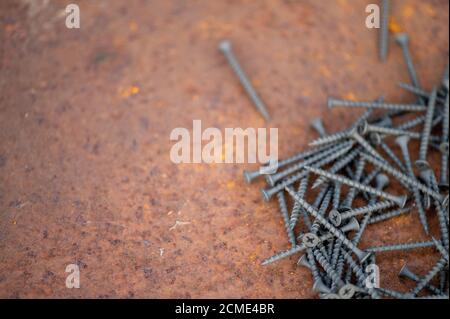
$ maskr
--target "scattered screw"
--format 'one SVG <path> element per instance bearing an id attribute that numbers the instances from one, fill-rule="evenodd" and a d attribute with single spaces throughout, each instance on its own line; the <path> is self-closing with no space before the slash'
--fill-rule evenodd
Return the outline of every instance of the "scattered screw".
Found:
<path id="1" fill-rule="evenodd" d="M 429 139 L 431 131 L 432 123 L 435 107 L 436 101 L 437 89 L 435 88 L 432 92 L 428 105 L 426 114 L 426 118 L 424 124 L 420 146 L 419 155 L 419 159 L 415 163 L 418 168 L 429 167 L 427 160 L 427 156 L 429 143 Z"/>
<path id="2" fill-rule="evenodd" d="M 334 107 L 343 107 L 352 108 L 354 107 L 373 108 L 391 110 L 400 111 L 421 112 L 426 110 L 426 107 L 422 105 L 412 104 L 397 104 L 378 102 L 353 101 L 349 100 L 341 100 L 333 98 L 328 98 L 328 106 L 330 109 Z"/>
<path id="3" fill-rule="evenodd" d="M 233 52 L 231 42 L 227 40 L 223 40 L 219 46 L 219 50 L 223 53 L 227 60 L 229 64 L 238 77 L 242 85 L 252 101 L 258 110 L 262 115 L 266 121 L 270 121 L 270 117 L 266 107 L 253 87 L 250 81 L 244 72 L 236 58 Z"/>

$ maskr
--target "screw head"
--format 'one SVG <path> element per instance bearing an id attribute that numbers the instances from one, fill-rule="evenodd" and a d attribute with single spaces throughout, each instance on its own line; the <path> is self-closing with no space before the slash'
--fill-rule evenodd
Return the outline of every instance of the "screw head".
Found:
<path id="1" fill-rule="evenodd" d="M 299 259 L 297 263 L 297 265 L 306 267 L 310 269 L 311 269 L 311 266 L 308 260 L 306 255 L 302 255 Z"/>
<path id="2" fill-rule="evenodd" d="M 326 286 L 323 282 L 321 278 L 320 278 L 314 282 L 313 287 L 313 291 L 315 291 L 321 293 L 329 294 L 331 292 L 330 288 Z"/>
<path id="3" fill-rule="evenodd" d="M 231 51 L 232 47 L 231 42 L 228 40 L 224 40 L 220 42 L 219 46 L 219 50 L 224 53 L 229 52 Z"/>
<path id="4" fill-rule="evenodd" d="M 407 264 L 404 264 L 400 271 L 399 272 L 398 276 L 401 277 L 405 277 L 407 278 L 411 273 L 411 272 L 407 266 Z"/>
<path id="5" fill-rule="evenodd" d="M 357 127 L 358 133 L 362 136 L 366 135 L 368 132 L 368 125 L 369 125 L 367 121 L 364 121 L 362 124 Z"/>
<path id="6" fill-rule="evenodd" d="M 251 172 L 244 170 L 243 175 L 245 180 L 249 185 L 252 181 L 253 177 L 251 173 Z"/>
<path id="7" fill-rule="evenodd" d="M 369 134 L 369 139 L 371 143 L 371 144 L 375 146 L 380 145 L 382 140 L 381 135 L 376 132 L 373 132 Z"/>
<path id="8" fill-rule="evenodd" d="M 405 33 L 397 33 L 395 36 L 395 41 L 401 45 L 407 45 L 409 40 L 408 35 Z"/>
<path id="9" fill-rule="evenodd" d="M 266 175 L 265 178 L 267 182 L 270 186 L 274 186 L 276 182 L 273 178 L 273 176 L 271 175 Z"/>
<path id="10" fill-rule="evenodd" d="M 408 149 L 408 144 L 410 140 L 410 137 L 406 135 L 400 135 L 402 136 L 398 136 L 395 140 L 395 143 L 402 149 Z"/>
<path id="11" fill-rule="evenodd" d="M 340 229 L 345 232 L 350 231 L 357 231 L 361 228 L 360 227 L 358 220 L 354 217 L 352 218 L 351 218 L 350 222 L 345 225 Z"/>
<path id="12" fill-rule="evenodd" d="M 333 108 L 333 105 L 335 101 L 335 99 L 331 97 L 330 96 L 327 100 L 327 106 L 329 109 Z"/>
<path id="13" fill-rule="evenodd" d="M 337 210 L 333 209 L 334 210 L 331 210 L 328 217 L 331 222 L 334 226 L 338 226 L 341 225 L 342 221 L 342 219 L 341 215 Z"/>
<path id="14" fill-rule="evenodd" d="M 340 288 L 338 293 L 341 298 L 344 299 L 350 299 L 355 295 L 356 291 L 355 286 L 351 284 L 346 284 Z"/>
<path id="15" fill-rule="evenodd" d="M 440 144 L 439 147 L 441 152 L 445 154 L 448 154 L 449 152 L 449 144 L 448 142 L 444 142 Z"/>
<path id="16" fill-rule="evenodd" d="M 381 189 L 379 190 L 383 189 L 389 185 L 389 181 L 390 181 L 388 176 L 384 174 L 381 173 L 376 176 L 376 182 L 377 188 Z"/>
<path id="17" fill-rule="evenodd" d="M 416 160 L 418 161 L 414 161 L 416 162 L 414 163 L 417 168 L 421 171 L 423 170 L 430 169 L 430 167 L 429 163 L 425 160 Z"/>
<path id="18" fill-rule="evenodd" d="M 320 240 L 318 236 L 316 234 L 312 233 L 305 233 L 302 237 L 301 239 L 305 247 L 312 248 L 316 247 L 320 242 Z"/>
<path id="19" fill-rule="evenodd" d="M 270 196 L 266 189 L 261 189 L 261 192 L 264 200 L 267 202 L 270 200 Z"/>

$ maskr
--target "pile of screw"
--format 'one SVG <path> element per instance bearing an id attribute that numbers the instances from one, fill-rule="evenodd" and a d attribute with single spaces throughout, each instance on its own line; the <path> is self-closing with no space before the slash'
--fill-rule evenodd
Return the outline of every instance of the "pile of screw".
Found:
<path id="1" fill-rule="evenodd" d="M 413 85 L 400 84 L 401 88 L 406 89 L 417 96 L 417 102 L 411 104 L 385 103 L 382 98 L 374 102 L 349 101 L 329 98 L 327 107 L 366 108 L 365 112 L 350 128 L 334 134 L 327 133 L 320 119 L 311 122 L 321 137 L 310 143 L 311 149 L 278 162 L 278 172 L 268 175 L 261 174 L 267 166 L 253 172 L 243 172 L 247 183 L 264 175 L 269 187 L 261 190 L 265 201 L 277 197 L 289 242 L 292 247 L 265 260 L 262 265 L 267 265 L 286 257 L 303 253 L 298 260 L 298 265 L 309 268 L 314 282 L 313 289 L 322 298 L 425 298 L 448 299 L 448 250 L 449 246 L 448 183 L 449 87 L 448 66 L 440 83 L 430 93 L 420 88 L 407 47 L 408 39 L 406 34 L 398 34 L 395 39 L 402 47 Z M 383 252 L 425 248 L 434 246 L 441 257 L 424 277 L 420 277 L 404 266 L 399 275 L 416 282 L 415 288 L 405 293 L 377 287 L 376 278 L 370 271 L 376 263 L 377 255 Z M 359 244 L 366 229 L 370 226 L 409 213 L 416 213 L 429 240 L 361 249 Z M 440 152 L 439 183 L 435 172 L 428 163 L 430 152 Z M 440 234 L 431 237 L 427 212 L 438 216 Z M 390 179 L 395 179 L 405 192 L 396 195 L 386 191 Z M 411 158 L 408 146 L 417 142 L 420 146 L 419 153 Z M 317 190 L 315 200 L 308 203 L 312 190 Z M 286 195 L 293 197 L 293 205 L 289 207 Z M 362 200 L 366 202 L 363 206 L 355 207 L 354 203 Z M 440 285 L 432 285 L 431 281 L 438 276 Z"/>

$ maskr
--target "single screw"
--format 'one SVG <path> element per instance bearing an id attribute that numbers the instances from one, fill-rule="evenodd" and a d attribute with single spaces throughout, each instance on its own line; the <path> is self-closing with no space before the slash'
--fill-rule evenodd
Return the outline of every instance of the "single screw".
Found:
<path id="1" fill-rule="evenodd" d="M 446 266 L 447 262 L 445 258 L 441 258 L 425 276 L 418 282 L 416 288 L 412 289 L 410 293 L 415 296 L 416 295 L 424 288 L 428 285 L 428 284 L 435 276 L 438 273 Z"/>
<path id="2" fill-rule="evenodd" d="M 412 128 L 421 124 L 425 121 L 426 115 L 420 115 L 422 116 L 415 117 L 415 118 L 398 125 L 395 127 L 393 127 L 399 130 L 407 130 Z"/>
<path id="3" fill-rule="evenodd" d="M 444 202 L 446 198 L 441 195 L 441 194 L 434 191 L 416 180 L 412 179 L 408 176 L 394 168 L 390 165 L 384 161 L 382 161 L 370 155 L 365 153 L 359 154 L 369 162 L 378 167 L 387 173 L 395 177 L 396 179 L 405 183 L 412 187 L 417 187 L 418 189 L 426 194 L 431 196 L 436 199 L 440 202 Z"/>
<path id="4" fill-rule="evenodd" d="M 407 171 L 411 179 L 415 180 L 415 176 L 409 154 L 408 145 L 410 138 L 405 135 L 398 137 L 395 141 L 400 148 L 402 152 Z M 429 232 L 429 228 L 424 208 L 423 208 L 421 195 L 419 192 L 418 188 L 413 186 L 413 193 L 418 211 L 420 220 L 426 234 L 430 233 Z"/>
<path id="5" fill-rule="evenodd" d="M 418 168 L 425 167 L 430 167 L 427 161 L 427 157 L 429 142 L 430 135 L 432 126 L 432 122 L 435 108 L 436 101 L 437 89 L 435 88 L 432 92 L 429 101 L 426 114 L 426 118 L 424 124 L 420 146 L 419 155 L 419 159 L 415 163 Z"/>
<path id="6" fill-rule="evenodd" d="M 316 118 L 311 121 L 311 125 L 319 134 L 322 137 L 327 135 L 327 133 L 321 118 Z"/>
<path id="7" fill-rule="evenodd" d="M 426 110 L 426 106 L 415 104 L 399 104 L 389 103 L 360 101 L 342 100 L 337 99 L 333 98 L 328 98 L 328 108 L 339 107 L 345 107 L 349 108 L 358 107 L 379 109 L 383 109 L 399 111 L 421 112 Z"/>
<path id="8" fill-rule="evenodd" d="M 405 33 L 397 33 L 395 37 L 397 43 L 401 46 L 405 62 L 406 62 L 407 68 L 411 78 L 412 82 L 416 87 L 421 88 L 421 86 L 418 79 L 414 65 L 410 54 L 408 42 L 409 42 L 408 35 Z"/>
<path id="9" fill-rule="evenodd" d="M 422 135 L 420 133 L 403 130 L 402 130 L 395 128 L 385 127 L 376 125 L 372 125 L 366 122 L 360 127 L 360 133 L 364 135 L 368 133 L 376 133 L 395 136 L 406 135 L 412 138 L 419 139 L 420 139 Z"/>
<path id="10" fill-rule="evenodd" d="M 250 81 L 241 67 L 234 54 L 232 48 L 231 42 L 227 40 L 223 40 L 219 46 L 219 50 L 223 53 L 227 60 L 229 64 L 238 77 L 242 85 L 252 101 L 258 110 L 267 121 L 271 120 L 269 114 L 265 105 L 253 87 Z"/>
<path id="11" fill-rule="evenodd" d="M 335 226 L 339 226 L 342 221 L 350 218 L 375 212 L 388 208 L 395 206 L 395 203 L 392 201 L 381 201 L 376 203 L 365 206 L 347 211 L 343 213 L 333 213 L 334 217 L 330 216 L 330 220 L 333 220 L 333 223 L 336 222 Z"/>
<path id="12" fill-rule="evenodd" d="M 381 252 L 385 252 L 389 251 L 402 250 L 417 249 L 422 248 L 433 247 L 435 242 L 431 241 L 427 241 L 423 242 L 418 242 L 399 244 L 383 246 L 378 246 L 365 249 L 369 252 L 376 252 L 374 253 Z"/>
<path id="13" fill-rule="evenodd" d="M 369 224 L 372 224 L 387 220 L 404 214 L 409 212 L 410 211 L 410 207 L 406 207 L 406 208 L 397 209 L 383 214 L 372 217 L 369 221 Z"/>
<path id="14" fill-rule="evenodd" d="M 283 191 L 280 191 L 277 195 L 280 210 L 282 215 L 289 241 L 294 248 L 296 245 L 296 241 L 295 236 L 293 230 L 290 226 L 290 221 L 289 214 L 285 197 Z"/>
<path id="15" fill-rule="evenodd" d="M 448 188 L 449 183 L 448 180 L 448 170 L 449 148 L 448 140 L 449 132 L 449 95 L 447 92 L 446 100 L 444 105 L 444 109 L 442 125 L 442 133 L 441 154 L 441 165 L 440 184 L 442 188 Z M 447 79 L 448 82 L 448 76 Z"/>
<path id="16" fill-rule="evenodd" d="M 379 40 L 379 53 L 381 61 L 385 62 L 387 56 L 389 41 L 388 36 L 389 32 L 388 28 L 389 10 L 390 4 L 389 0 L 383 0 L 381 6 L 382 10 L 381 17 L 381 24 Z"/>
<path id="17" fill-rule="evenodd" d="M 316 218 L 316 220 L 322 224 L 326 229 L 338 239 L 342 241 L 344 245 L 345 245 L 350 249 L 357 255 L 361 262 L 367 259 L 370 255 L 357 247 L 350 242 L 340 230 L 335 227 L 330 223 L 323 217 L 310 205 L 305 201 L 299 197 L 292 190 L 286 189 L 290 195 L 304 207 L 306 211 Z"/>
<path id="18" fill-rule="evenodd" d="M 414 273 L 408 268 L 406 264 L 401 268 L 401 269 L 399 273 L 399 277 L 402 277 L 407 278 L 416 282 L 420 282 L 422 279 Z M 426 287 L 431 291 L 436 294 L 441 294 L 441 291 L 437 288 L 434 286 L 428 283 Z"/>
<path id="19" fill-rule="evenodd" d="M 305 247 L 309 248 L 313 248 L 317 246 L 320 242 L 320 240 L 318 236 L 314 233 L 307 233 L 302 236 L 302 242 Z"/>
<path id="20" fill-rule="evenodd" d="M 334 143 L 341 140 L 349 137 L 349 134 L 350 130 L 346 131 L 344 131 L 336 133 L 331 135 L 327 135 L 319 138 L 309 143 L 310 146 L 318 146 L 325 145 L 329 144 Z"/>
<path id="21" fill-rule="evenodd" d="M 402 208 L 406 203 L 407 199 L 407 195 L 401 196 L 397 196 L 378 190 L 374 188 L 354 181 L 339 175 L 329 173 L 321 169 L 315 168 L 306 165 L 305 169 L 319 175 L 325 176 L 329 179 L 342 183 L 361 190 L 368 193 L 385 198 L 394 202 Z"/>

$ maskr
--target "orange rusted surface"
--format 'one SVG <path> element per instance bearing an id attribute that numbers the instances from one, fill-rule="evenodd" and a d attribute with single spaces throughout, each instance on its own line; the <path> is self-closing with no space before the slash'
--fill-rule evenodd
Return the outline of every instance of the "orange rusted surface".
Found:
<path id="1" fill-rule="evenodd" d="M 322 116 L 329 132 L 338 131 L 353 121 L 363 110 L 326 109 L 326 96 L 373 100 L 383 94 L 388 101 L 412 101 L 414 97 L 397 88 L 397 82 L 409 80 L 399 47 L 391 41 L 387 63 L 379 63 L 377 55 L 377 31 L 364 27 L 366 1 L 180 1 L 0 1 L 0 298 L 95 297 L 192 298 L 238 297 L 255 298 L 314 298 L 309 270 L 296 266 L 296 256 L 265 267 L 259 265 L 263 259 L 289 247 L 276 202 L 264 203 L 258 189 L 265 184 L 245 185 L 241 171 L 257 166 L 238 164 L 173 164 L 169 159 L 171 130 L 176 127 L 192 128 L 192 119 L 201 119 L 204 127 L 264 127 L 265 123 L 249 101 L 217 47 L 222 38 L 231 38 L 238 57 L 266 104 L 273 119 L 269 126 L 279 128 L 279 152 L 286 157 L 304 148 L 317 135 L 308 125 L 312 118 Z M 449 1 L 393 0 L 392 9 L 396 25 L 411 36 L 411 49 L 421 82 L 428 91 L 440 77 L 448 56 Z M 378 259 L 382 272 L 381 285 L 401 290 L 412 283 L 398 280 L 397 274 L 404 262 L 419 274 L 425 274 L 439 256 L 431 248 L 409 252 L 382 254 Z M 417 215 L 413 213 L 369 228 L 361 247 L 425 239 Z M 71 2 L 79 3 L 81 11 L 81 29 L 66 29 L 64 7 Z M 65 267 L 75 262 L 81 268 L 81 289 L 67 289 Z M 431 217 L 433 233 L 438 230 L 435 219 Z"/>

